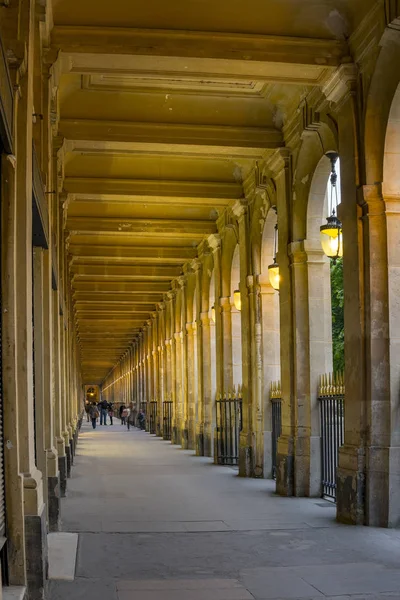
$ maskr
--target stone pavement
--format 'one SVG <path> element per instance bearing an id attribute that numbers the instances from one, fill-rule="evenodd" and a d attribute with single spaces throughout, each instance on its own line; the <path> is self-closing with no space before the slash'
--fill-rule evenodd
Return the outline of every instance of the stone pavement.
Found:
<path id="1" fill-rule="evenodd" d="M 238 478 L 234 469 L 212 465 L 209 459 L 201 458 L 146 433 L 135 430 L 128 431 L 117 422 L 115 426 L 101 427 L 94 431 L 84 424 L 67 496 L 62 503 L 63 531 L 79 533 L 78 553 L 74 581 L 51 581 L 50 600 L 312 600 L 316 599 L 355 600 L 400 599 L 400 531 L 351 527 L 335 524 L 335 506 L 321 499 L 280 498 L 274 495 L 274 483 L 266 480 L 249 480 Z"/>

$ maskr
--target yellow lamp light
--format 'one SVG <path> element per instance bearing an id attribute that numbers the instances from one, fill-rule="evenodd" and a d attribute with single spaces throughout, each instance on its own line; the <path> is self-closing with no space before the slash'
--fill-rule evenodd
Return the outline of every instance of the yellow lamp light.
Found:
<path id="1" fill-rule="evenodd" d="M 241 303 L 241 294 L 239 290 L 235 290 L 233 294 L 234 305 L 237 310 L 240 311 L 241 311 L 242 304 Z"/>
<path id="2" fill-rule="evenodd" d="M 269 280 L 272 287 L 277 291 L 279 291 L 280 283 L 280 278 L 279 265 L 278 265 L 275 260 L 274 263 L 268 266 L 268 268 Z"/>
<path id="3" fill-rule="evenodd" d="M 212 306 L 211 311 L 211 321 L 212 319 L 213 323 L 215 323 L 216 317 L 215 308 L 216 307 Z"/>
<path id="4" fill-rule="evenodd" d="M 341 224 L 339 220 L 333 215 L 327 218 L 327 224 L 320 227 L 320 239 L 323 250 L 326 256 L 336 262 L 336 259 L 343 256 L 343 240 Z"/>
<path id="5" fill-rule="evenodd" d="M 341 222 L 336 215 L 339 202 L 337 184 L 338 175 L 336 171 L 336 164 L 338 160 L 338 155 L 334 152 L 326 154 L 331 161 L 331 173 L 329 183 L 329 197 L 331 214 L 327 218 L 326 224 L 320 227 L 320 239 L 323 251 L 328 258 L 332 259 L 334 264 L 338 258 L 343 256 L 343 245 L 342 226 Z"/>

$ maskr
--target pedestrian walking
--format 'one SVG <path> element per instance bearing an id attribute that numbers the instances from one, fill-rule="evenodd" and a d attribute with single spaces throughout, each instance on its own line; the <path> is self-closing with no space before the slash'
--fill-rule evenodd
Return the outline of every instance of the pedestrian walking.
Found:
<path id="1" fill-rule="evenodd" d="M 99 412 L 98 407 L 95 401 L 94 401 L 90 407 L 90 408 L 89 412 L 92 424 L 92 428 L 96 430 L 97 420 L 99 417 Z"/>
<path id="2" fill-rule="evenodd" d="M 90 422 L 90 413 L 91 405 L 89 401 L 86 401 L 85 406 L 85 410 L 87 417 L 87 422 Z"/>
<path id="3" fill-rule="evenodd" d="M 100 409 L 100 425 L 107 425 L 108 401 L 104 399 L 99 403 Z"/>
<path id="4" fill-rule="evenodd" d="M 131 402 L 129 406 L 129 414 L 127 418 L 127 425 L 129 431 L 131 426 L 134 427 L 136 424 L 137 411 L 133 402 Z"/>
<path id="5" fill-rule="evenodd" d="M 108 415 L 110 419 L 110 425 L 113 425 L 113 420 L 114 412 L 112 403 L 108 403 Z"/>
<path id="6" fill-rule="evenodd" d="M 121 425 L 126 425 L 126 420 L 129 415 L 129 412 L 126 406 L 123 406 L 121 412 Z"/>

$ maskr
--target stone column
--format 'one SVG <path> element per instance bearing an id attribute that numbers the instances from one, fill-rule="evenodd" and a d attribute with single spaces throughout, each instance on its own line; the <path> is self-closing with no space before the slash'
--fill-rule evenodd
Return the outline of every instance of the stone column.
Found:
<path id="1" fill-rule="evenodd" d="M 202 312 L 200 316 L 201 320 L 201 335 L 202 341 L 201 345 L 202 357 L 203 375 L 202 379 L 203 383 L 203 438 L 204 456 L 213 457 L 213 410 L 214 400 L 212 396 L 211 371 L 211 337 L 209 312 Z"/>
<path id="2" fill-rule="evenodd" d="M 17 380 L 15 376 L 17 369 L 17 328 L 19 321 L 16 298 L 17 291 L 15 277 L 2 277 L 2 369 L 4 429 L 4 439 L 10 441 L 4 447 L 4 457 L 5 485 L 7 509 L 9 567 L 10 585 L 26 586 L 26 559 L 25 536 L 24 507 L 24 484 L 23 469 L 20 465 L 20 440 L 21 430 L 19 420 L 19 408 Z M 4 154 L 0 157 L 2 162 L 1 193 L 2 201 L 1 205 L 2 213 L 2 271 L 11 274 L 16 272 L 15 248 L 17 232 L 17 224 L 18 218 L 16 196 L 16 179 L 15 162 Z"/>
<path id="3" fill-rule="evenodd" d="M 186 368 L 189 374 L 188 381 L 188 388 L 187 425 L 188 438 L 187 449 L 195 449 L 196 441 L 196 426 L 195 403 L 194 375 L 195 369 L 195 330 L 196 326 L 195 323 L 186 323 L 187 353 L 187 363 Z"/>
<path id="4" fill-rule="evenodd" d="M 24 506 L 24 525 L 26 556 L 27 580 L 30 598 L 34 600 L 43 597 L 46 575 L 47 545 L 45 511 L 42 476 L 35 463 L 33 376 L 32 290 L 32 129 L 34 66 L 34 57 L 35 3 L 30 0 L 21 12 L 19 22 L 20 39 L 24 40 L 27 50 L 25 70 L 19 81 L 19 98 L 17 107 L 16 130 L 16 150 L 17 154 L 16 177 L 16 235 L 14 239 L 15 263 L 10 271 L 15 280 L 15 292 L 16 312 L 18 319 L 15 335 L 12 340 L 15 345 L 16 363 L 15 376 L 17 383 L 17 395 L 13 401 L 18 404 L 19 468 L 23 474 Z"/>
<path id="5" fill-rule="evenodd" d="M 259 275 L 257 279 L 260 291 L 262 318 L 263 346 L 263 384 L 262 384 L 264 444 L 264 477 L 268 478 L 272 478 L 272 412 L 270 398 L 270 391 L 271 383 L 280 380 L 280 349 L 279 296 L 278 292 L 274 290 L 270 284 L 268 276 Z"/>
<path id="6" fill-rule="evenodd" d="M 58 292 L 53 292 L 53 350 L 54 369 L 53 370 L 55 396 L 54 417 L 55 441 L 57 449 L 58 459 L 58 466 L 60 486 L 60 493 L 61 497 L 65 497 L 67 482 L 67 463 L 63 433 L 63 408 L 62 403 L 63 399 L 62 380 L 62 371 L 60 351 L 60 344 L 61 328 L 63 325 L 63 318 L 60 314 L 60 301 Z"/>
<path id="7" fill-rule="evenodd" d="M 291 212 L 292 203 L 291 192 L 291 164 L 289 151 L 282 150 L 277 152 L 271 165 L 277 191 L 278 241 L 278 254 L 277 258 L 280 269 L 280 288 L 279 297 L 280 303 L 281 363 L 282 411 L 282 433 L 278 441 L 276 487 L 278 494 L 290 497 L 294 492 L 294 432 L 295 428 L 294 389 L 294 343 L 292 289 L 290 250 Z"/>
<path id="8" fill-rule="evenodd" d="M 157 435 L 163 437 L 163 403 L 165 399 L 166 383 L 165 346 L 166 333 L 165 332 L 165 304 L 161 302 L 158 306 L 158 317 L 157 321 L 158 325 L 158 344 L 157 348 L 159 369 L 159 387 L 157 428 Z"/>
<path id="9" fill-rule="evenodd" d="M 221 302 L 220 304 L 221 294 L 221 239 L 219 235 L 213 234 L 207 240 L 213 254 L 215 286 L 215 330 L 216 352 L 216 391 L 217 395 L 224 391 L 224 368 L 225 364 L 224 351 L 224 332 L 222 323 L 221 308 Z M 215 398 L 213 400 L 213 405 L 214 407 Z M 222 304 L 226 304 L 226 300 Z"/>
<path id="10" fill-rule="evenodd" d="M 366 386 L 365 345 L 364 257 L 363 252 L 363 225 L 361 221 L 363 198 L 357 195 L 358 176 L 357 171 L 359 158 L 357 136 L 357 102 L 355 93 L 351 91 L 341 102 L 338 114 L 340 165 L 341 169 L 341 203 L 338 211 L 343 227 L 343 244 L 344 248 L 343 273 L 345 294 L 344 311 L 345 333 L 345 385 L 346 389 L 345 412 L 345 443 L 339 452 L 339 466 L 337 472 L 337 516 L 339 521 L 357 524 L 364 524 L 366 492 L 365 485 L 366 458 L 365 445 L 365 437 L 368 425 L 366 396 L 368 392 Z M 382 282 L 379 278 L 376 283 L 378 289 Z M 382 256 L 380 253 L 377 257 L 380 262 Z"/>
<path id="11" fill-rule="evenodd" d="M 188 370 L 188 342 L 186 326 L 187 322 L 187 276 L 177 279 L 181 289 L 180 293 L 182 305 L 181 310 L 182 319 L 181 326 L 182 354 L 182 413 L 181 436 L 181 444 L 184 449 L 189 449 L 189 443 L 189 402 L 188 379 L 189 381 Z"/>
<path id="12" fill-rule="evenodd" d="M 194 393 L 197 398 L 196 407 L 195 449 L 198 456 L 204 456 L 204 424 L 205 420 L 204 403 L 203 361 L 203 335 L 201 315 L 202 313 L 202 263 L 197 260 L 195 269 L 196 285 L 195 289 L 196 299 L 196 312 L 194 316 L 196 325 L 195 338 L 195 343 L 197 346 L 197 388 L 194 389 Z"/>

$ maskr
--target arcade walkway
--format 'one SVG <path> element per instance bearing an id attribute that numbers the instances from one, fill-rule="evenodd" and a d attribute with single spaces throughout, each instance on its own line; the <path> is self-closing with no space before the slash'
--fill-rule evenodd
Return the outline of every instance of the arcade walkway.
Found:
<path id="1" fill-rule="evenodd" d="M 79 533 L 78 554 L 74 582 L 51 581 L 50 600 L 206 600 L 285 599 L 354 598 L 358 599 L 400 598 L 400 531 L 348 527 L 335 524 L 333 505 L 318 499 L 286 499 L 273 496 L 273 482 L 238 478 L 234 470 L 211 465 L 209 459 L 194 457 L 192 452 L 181 450 L 144 432 L 127 430 L 118 423 L 112 427 L 100 427 L 94 432 L 84 425 L 67 497 L 62 503 L 63 531 Z"/>

